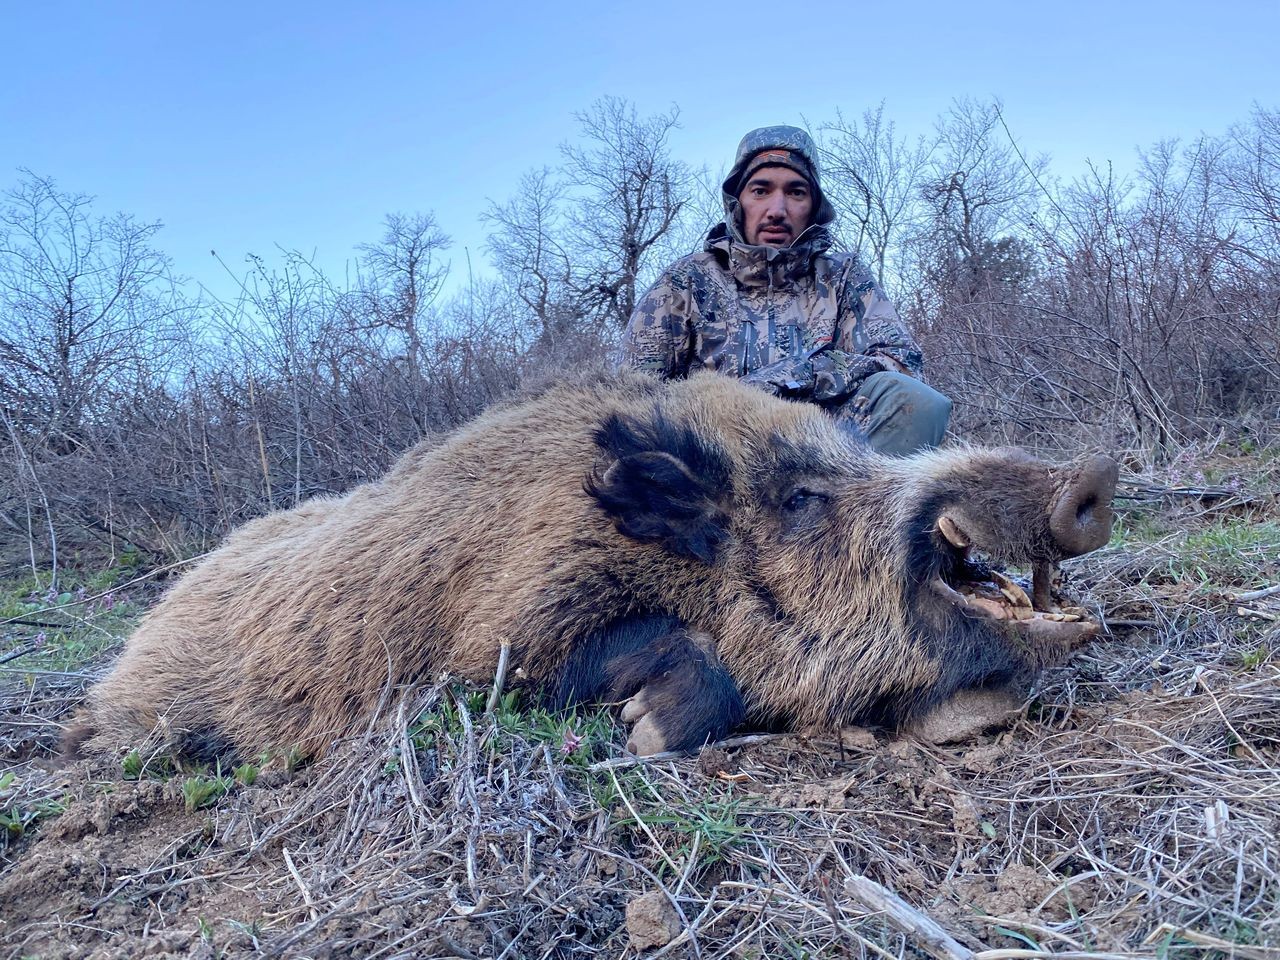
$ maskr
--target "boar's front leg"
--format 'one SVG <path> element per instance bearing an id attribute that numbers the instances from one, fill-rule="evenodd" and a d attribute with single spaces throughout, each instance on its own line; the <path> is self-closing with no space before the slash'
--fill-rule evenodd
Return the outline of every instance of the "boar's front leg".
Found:
<path id="1" fill-rule="evenodd" d="M 691 750 L 722 737 L 744 720 L 745 710 L 737 685 L 716 656 L 711 638 L 690 629 L 671 616 L 648 615 L 624 618 L 582 639 L 564 665 L 546 698 L 554 708 L 585 701 L 627 701 L 621 719 L 632 727 L 626 748 L 637 755 L 649 755 L 667 750 Z"/>
<path id="2" fill-rule="evenodd" d="M 615 695 L 625 696 L 625 690 L 636 690 L 622 711 L 622 721 L 633 725 L 626 749 L 642 757 L 668 750 L 692 750 L 723 737 L 745 718 L 745 709 L 735 681 L 716 657 L 711 637 L 682 627 L 658 639 L 652 645 L 610 662 L 608 667 Z"/>

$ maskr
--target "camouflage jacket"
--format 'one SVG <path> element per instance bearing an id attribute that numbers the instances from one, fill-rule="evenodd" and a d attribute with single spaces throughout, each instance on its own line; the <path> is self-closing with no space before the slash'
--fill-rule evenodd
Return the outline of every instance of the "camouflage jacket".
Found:
<path id="1" fill-rule="evenodd" d="M 871 273 L 852 255 L 827 252 L 832 239 L 824 226 L 812 225 L 789 247 L 750 246 L 735 239 L 724 222 L 710 232 L 703 252 L 682 258 L 668 268 L 637 304 L 626 329 L 617 362 L 665 378 L 681 378 L 703 367 L 743 379 L 776 394 L 836 407 L 846 401 L 869 375 L 886 369 L 920 376 L 923 355 Z"/>

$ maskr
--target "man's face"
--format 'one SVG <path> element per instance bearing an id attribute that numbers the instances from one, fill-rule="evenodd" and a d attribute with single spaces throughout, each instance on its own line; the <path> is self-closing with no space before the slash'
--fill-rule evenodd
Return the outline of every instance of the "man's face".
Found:
<path id="1" fill-rule="evenodd" d="M 787 246 L 808 226 L 813 206 L 812 194 L 807 179 L 789 168 L 781 166 L 764 166 L 753 172 L 738 197 L 743 211 L 743 229 L 746 242 L 751 245 Z"/>

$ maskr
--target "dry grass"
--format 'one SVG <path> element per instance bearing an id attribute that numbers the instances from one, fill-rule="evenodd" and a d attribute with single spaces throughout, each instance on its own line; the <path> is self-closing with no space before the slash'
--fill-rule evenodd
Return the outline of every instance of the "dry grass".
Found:
<path id="1" fill-rule="evenodd" d="M 1114 625 L 1112 637 L 1043 677 L 1014 726 L 977 741 L 947 748 L 863 733 L 834 738 L 762 737 L 695 757 L 636 764 L 626 762 L 607 712 L 565 718 L 518 712 L 506 701 L 486 715 L 486 694 L 443 683 L 418 691 L 330 761 L 289 772 L 278 759 L 209 808 L 188 811 L 181 802 L 184 773 L 122 782 L 118 767 L 81 765 L 58 775 L 34 764 L 85 683 L 77 673 L 3 675 L 4 741 L 17 775 L 0 796 L 0 810 L 28 810 L 56 802 L 7 841 L 0 878 L 0 956 L 135 956 L 143 949 L 192 956 L 568 957 L 641 955 L 625 922 L 632 901 L 633 926 L 667 931 L 644 956 L 699 957 L 979 956 L 989 960 L 1044 956 L 1280 956 L 1280 622 L 1280 594 L 1240 603 L 1233 596 L 1280 581 L 1280 531 L 1273 503 L 1255 491 L 1246 503 L 1157 494 L 1126 515 L 1123 540 L 1074 565 L 1074 584 Z M 886 914 L 869 907 L 868 879 L 940 925 L 951 943 L 904 931 L 919 916 Z"/>

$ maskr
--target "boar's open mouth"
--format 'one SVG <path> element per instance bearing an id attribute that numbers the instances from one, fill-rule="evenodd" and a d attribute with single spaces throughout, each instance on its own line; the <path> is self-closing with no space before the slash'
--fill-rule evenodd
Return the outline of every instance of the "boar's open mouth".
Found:
<path id="1" fill-rule="evenodd" d="M 982 561 L 964 525 L 963 515 L 945 509 L 936 521 L 934 546 L 943 548 L 942 564 L 930 582 L 932 591 L 956 607 L 967 617 L 1001 623 L 1028 640 L 1056 645 L 1075 646 L 1098 634 L 1101 628 L 1081 608 L 1055 599 L 1053 588 L 1058 568 L 1056 559 L 1079 556 L 1103 546 L 1110 538 L 1114 517 L 1112 505 L 1120 467 L 1112 458 L 1100 455 L 1079 462 L 1050 469 L 1050 478 L 1057 490 L 1049 507 L 1040 558 L 1033 566 L 1031 592 Z"/>
<path id="2" fill-rule="evenodd" d="M 965 547 L 964 552 L 951 564 L 933 579 L 931 586 L 936 593 L 972 614 L 986 619 L 1007 620 L 1025 620 L 1037 617 L 1064 622 L 1073 622 L 1082 619 L 1081 613 L 1049 608 L 1037 608 L 1031 597 L 1022 586 L 999 571 L 989 568 L 985 563 L 971 560 Z"/>
<path id="3" fill-rule="evenodd" d="M 1056 571 L 1056 565 L 1036 565 L 1031 595 L 1023 586 L 972 555 L 971 546 L 944 514 L 937 526 L 950 547 L 952 555 L 930 582 L 933 592 L 955 606 L 967 617 L 1003 623 L 1032 642 L 1072 648 L 1099 634 L 1100 626 L 1088 618 L 1083 609 L 1073 606 L 1061 606 L 1052 600 L 1050 585 Z"/>

